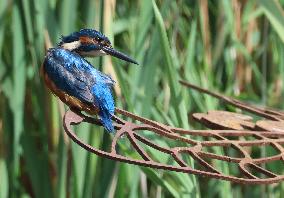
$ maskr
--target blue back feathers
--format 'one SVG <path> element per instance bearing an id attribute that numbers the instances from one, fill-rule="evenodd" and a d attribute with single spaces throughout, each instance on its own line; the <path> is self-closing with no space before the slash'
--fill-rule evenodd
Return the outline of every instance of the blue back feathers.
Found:
<path id="1" fill-rule="evenodd" d="M 99 108 L 99 116 L 101 120 L 103 125 L 107 131 L 111 132 L 114 130 L 111 119 L 115 109 L 114 102 L 112 94 L 111 89 L 114 83 L 115 83 L 110 76 L 102 73 L 93 67 L 91 64 L 76 53 L 60 48 L 54 48 L 49 50 L 45 59 L 43 66 L 45 71 L 58 88 L 62 90 L 68 94 L 77 98 L 83 102 L 87 104 L 93 105 Z M 85 33 L 91 30 L 80 30 Z M 98 31 L 92 30 L 96 32 Z M 73 35 L 74 37 L 77 35 Z"/>

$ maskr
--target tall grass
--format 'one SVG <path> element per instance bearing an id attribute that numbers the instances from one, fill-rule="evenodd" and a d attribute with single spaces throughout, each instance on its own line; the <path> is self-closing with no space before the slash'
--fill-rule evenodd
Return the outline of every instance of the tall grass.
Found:
<path id="1" fill-rule="evenodd" d="M 281 196 L 284 192 L 283 185 L 254 187 L 237 185 L 213 179 L 206 179 L 188 174 L 154 170 L 107 160 L 89 153 L 70 141 L 64 134 L 62 127 L 62 118 L 65 108 L 44 86 L 39 74 L 39 69 L 44 58 L 46 46 L 50 41 L 54 46 L 58 41 L 61 34 L 65 35 L 82 28 L 94 28 L 102 31 L 109 37 L 116 48 L 131 55 L 139 62 L 140 66 L 129 65 L 125 62 L 107 57 L 91 61 L 96 67 L 112 75 L 117 82 L 115 89 L 117 106 L 157 121 L 185 128 L 192 128 L 188 121 L 188 112 L 224 108 L 214 99 L 188 90 L 178 84 L 178 79 L 185 79 L 202 86 L 257 104 L 283 109 L 284 46 L 284 18 L 283 11 L 284 1 L 251 0 L 246 1 L 182 0 L 177 1 L 167 0 L 140 0 L 136 1 L 124 0 L 88 0 L 84 1 L 74 0 L 33 0 L 27 1 L 13 0 L 0 0 L 0 126 L 0 197 L 106 197 L 110 196 L 121 197 L 202 197 L 214 197 Z M 83 125 L 77 128 L 78 134 L 84 141 L 101 148 L 106 147 L 110 142 L 110 137 L 95 126 Z M 224 171 L 230 171 L 226 164 L 218 162 L 218 167 Z M 217 154 L 223 150 L 215 150 Z"/>

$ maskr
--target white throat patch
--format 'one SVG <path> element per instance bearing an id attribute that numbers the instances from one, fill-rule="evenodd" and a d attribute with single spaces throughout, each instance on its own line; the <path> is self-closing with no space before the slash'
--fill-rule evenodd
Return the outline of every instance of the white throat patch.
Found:
<path id="1" fill-rule="evenodd" d="M 92 51 L 85 51 L 87 52 L 81 51 L 79 52 L 82 56 L 93 57 L 103 56 L 107 54 L 102 50 L 94 50 Z"/>

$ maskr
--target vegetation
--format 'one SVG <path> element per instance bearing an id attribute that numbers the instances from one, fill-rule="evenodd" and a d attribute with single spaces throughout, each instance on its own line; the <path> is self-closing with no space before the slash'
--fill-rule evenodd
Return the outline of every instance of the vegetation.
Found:
<path id="1" fill-rule="evenodd" d="M 39 74 L 39 70 L 45 54 L 46 48 L 57 43 L 61 34 L 66 35 L 81 28 L 94 28 L 102 31 L 109 37 L 116 48 L 132 56 L 139 62 L 141 66 L 129 65 L 122 61 L 108 57 L 91 60 L 94 65 L 105 72 L 111 74 L 117 82 L 115 89 L 116 105 L 139 115 L 168 124 L 185 128 L 193 127 L 188 123 L 188 112 L 225 108 L 216 100 L 186 89 L 178 83 L 178 79 L 185 79 L 196 84 L 255 104 L 283 108 L 284 50 L 284 16 L 283 11 L 284 1 L 269 0 L 232 0 L 198 0 L 135 0 L 84 0 L 32 0 L 28 1 L 12 0 L 0 0 L 0 170 L 0 197 L 106 197 L 114 195 L 118 197 L 202 197 L 262 197 L 270 195 L 281 197 L 284 193 L 284 184 L 264 186 L 243 186 L 213 179 L 206 179 L 188 174 L 153 170 L 103 159 L 87 152 L 69 140 L 64 134 L 62 126 L 62 116 L 66 107 L 45 88 Z M 110 136 L 95 126 L 82 125 L 78 127 L 79 135 L 83 140 L 99 147 L 103 147 L 110 143 Z M 224 165 L 220 164 L 220 169 L 227 169 Z"/>

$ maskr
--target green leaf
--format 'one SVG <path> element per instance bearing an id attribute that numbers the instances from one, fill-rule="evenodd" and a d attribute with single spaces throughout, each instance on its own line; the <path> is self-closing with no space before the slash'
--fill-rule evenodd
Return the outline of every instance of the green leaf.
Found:
<path id="1" fill-rule="evenodd" d="M 277 0 L 258 0 L 259 5 L 260 5 L 263 10 L 264 13 L 270 22 L 280 38 L 281 38 L 282 42 L 284 42 L 284 12 L 281 6 Z"/>
<path id="2" fill-rule="evenodd" d="M 8 177 L 8 172 L 6 163 L 3 158 L 0 158 L 0 171 L 1 185 L 0 190 L 1 188 L 0 193 L 0 198 L 4 198 L 8 197 L 9 182 Z"/>

